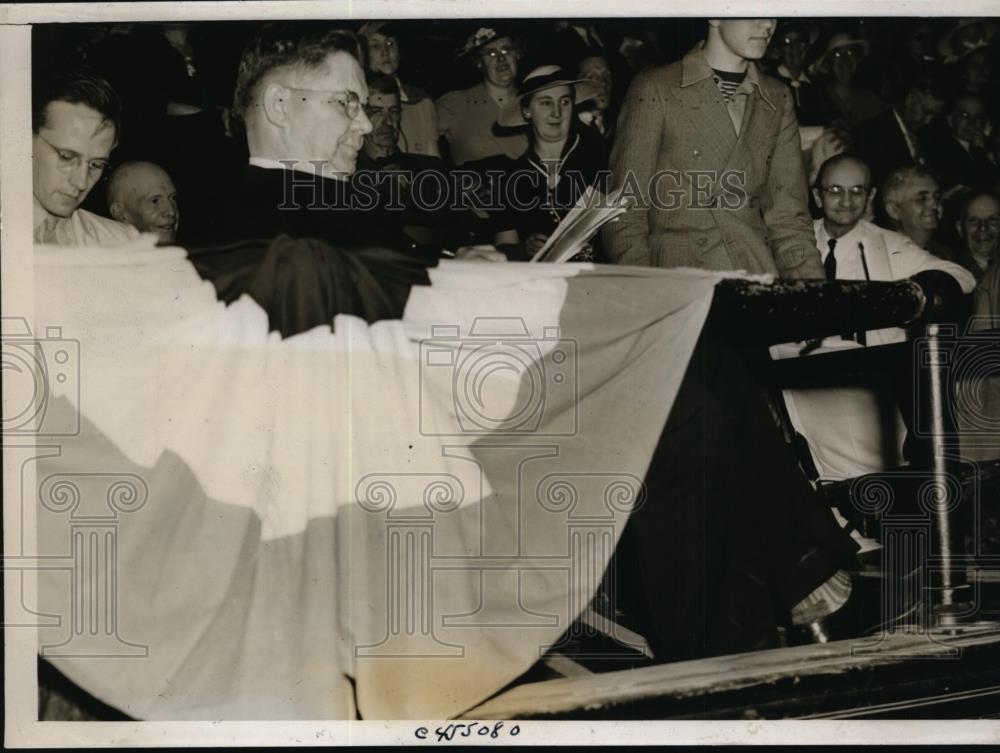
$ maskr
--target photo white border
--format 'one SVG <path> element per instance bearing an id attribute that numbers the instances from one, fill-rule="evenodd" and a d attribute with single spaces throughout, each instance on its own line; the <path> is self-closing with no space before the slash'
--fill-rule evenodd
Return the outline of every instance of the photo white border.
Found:
<path id="1" fill-rule="evenodd" d="M 30 192 L 22 189 L 30 184 L 30 23 L 192 20 L 209 21 L 324 18 L 350 20 L 372 18 L 691 17 L 761 15 L 763 4 L 746 0 L 682 0 L 669 3 L 652 0 L 626 0 L 613 6 L 593 0 L 508 0 L 486 4 L 461 0 L 331 0 L 323 2 L 205 2 L 0 5 L 0 272 L 2 283 L 2 315 L 30 318 L 34 309 Z M 413 733 L 419 725 L 434 729 L 442 720 L 391 722 L 378 721 L 84 722 L 37 722 L 36 641 L 34 632 L 25 628 L 5 630 L 5 746 L 10 747 L 113 747 L 422 744 Z M 943 721 L 767 721 L 517 722 L 522 732 L 515 738 L 461 739 L 462 744 L 749 744 L 914 744 L 996 743 L 1000 738 L 1000 722 L 972 720 Z M 836 4 L 783 0 L 767 3 L 768 16 L 838 17 L 1000 15 L 996 1 L 966 0 L 943 9 L 940 3 L 923 0 L 896 2 L 852 0 Z M 9 452 L 4 454 L 4 501 L 22 476 Z M 15 531 L 9 506 L 5 504 L 5 552 L 13 551 Z M 25 509 L 26 530 L 34 531 L 34 509 Z M 30 607 L 36 596 L 26 593 L 26 606 Z M 33 488 L 33 469 L 24 481 Z M 429 738 L 424 744 L 449 745 Z M 6 608 L 9 616 L 14 608 L 8 598 Z"/>

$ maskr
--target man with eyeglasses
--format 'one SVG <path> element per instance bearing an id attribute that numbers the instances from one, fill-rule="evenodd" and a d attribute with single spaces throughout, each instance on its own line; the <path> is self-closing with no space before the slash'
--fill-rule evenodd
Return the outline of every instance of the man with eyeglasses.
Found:
<path id="1" fill-rule="evenodd" d="M 446 93 L 436 102 L 438 130 L 446 142 L 451 161 L 455 166 L 502 155 L 514 159 L 524 153 L 529 145 L 525 133 L 495 134 L 493 128 L 503 108 L 517 97 L 516 83 L 520 52 L 514 36 L 503 28 L 483 27 L 470 37 L 459 54 L 462 59 L 471 59 L 482 76 L 482 81 L 471 88 Z"/>
<path id="2" fill-rule="evenodd" d="M 939 174 L 945 200 L 974 191 L 991 190 L 1000 176 L 995 165 L 989 160 L 984 147 L 985 133 L 989 120 L 984 100 L 976 96 L 966 95 L 955 98 L 943 126 L 926 135 L 927 164 Z M 955 219 L 954 207 L 950 219 Z"/>
<path id="3" fill-rule="evenodd" d="M 866 209 L 876 194 L 867 165 L 855 155 L 843 154 L 828 159 L 821 167 L 812 192 L 823 216 L 814 223 L 815 234 L 827 279 L 835 280 L 887 281 L 904 279 L 927 272 L 945 272 L 937 284 L 957 287 L 969 294 L 977 283 L 971 274 L 959 265 L 936 257 L 902 234 L 876 226 L 865 219 Z M 896 467 L 903 462 L 903 444 L 906 432 L 902 417 L 895 406 L 894 387 L 878 375 L 863 385 L 827 389 L 785 390 L 785 400 L 794 428 L 806 439 L 820 480 L 839 480 Z M 818 348 L 815 343 L 779 346 L 771 352 L 781 358 L 835 349 L 886 344 L 906 340 L 904 329 L 889 328 L 863 333 L 853 333 L 826 339 Z"/>
<path id="4" fill-rule="evenodd" d="M 137 239 L 140 234 L 135 228 L 79 208 L 106 170 L 119 133 L 121 106 L 118 96 L 105 80 L 84 72 L 55 72 L 41 77 L 34 84 L 32 121 L 33 133 L 32 158 L 33 170 L 33 235 L 36 243 L 76 246 L 113 246 Z"/>
<path id="5" fill-rule="evenodd" d="M 980 193 L 969 196 L 962 204 L 959 220 L 956 224 L 958 233 L 962 242 L 962 251 L 956 260 L 972 273 L 977 279 L 981 279 L 985 273 L 1000 257 L 1000 197 L 993 193 Z M 1000 308 L 995 312 L 1000 317 Z"/>
<path id="6" fill-rule="evenodd" d="M 365 110 L 369 94 L 360 61 L 360 40 L 352 33 L 321 26 L 305 27 L 294 22 L 265 25 L 248 44 L 240 61 L 233 109 L 245 121 L 250 162 L 225 214 L 218 236 L 206 240 L 231 241 L 250 238 L 272 238 L 284 234 L 294 238 L 316 238 L 347 252 L 375 248 L 435 260 L 444 249 L 424 246 L 405 235 L 397 224 L 385 222 L 376 196 L 352 179 L 365 138 L 374 128 Z M 478 247 L 455 248 L 453 254 L 462 258 L 503 259 L 495 249 Z"/>
<path id="7" fill-rule="evenodd" d="M 805 25 L 796 21 L 781 24 L 772 43 L 779 63 L 772 74 L 788 85 L 792 91 L 797 111 L 800 106 L 802 89 L 809 86 L 812 82 L 806 70 L 807 56 L 811 41 L 810 32 Z"/>

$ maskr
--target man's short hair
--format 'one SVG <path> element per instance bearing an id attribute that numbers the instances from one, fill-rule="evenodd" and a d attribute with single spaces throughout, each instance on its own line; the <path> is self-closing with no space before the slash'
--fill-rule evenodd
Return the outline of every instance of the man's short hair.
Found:
<path id="1" fill-rule="evenodd" d="M 917 92 L 941 101 L 946 101 L 950 94 L 950 86 L 947 78 L 940 66 L 933 63 L 927 63 L 910 66 L 901 66 L 894 69 L 886 76 L 884 86 L 884 100 L 897 109 L 902 106 L 911 92 Z"/>
<path id="2" fill-rule="evenodd" d="M 395 95 L 400 98 L 400 90 L 399 85 L 395 77 L 386 74 L 369 72 L 366 78 L 369 94 Z"/>
<path id="3" fill-rule="evenodd" d="M 866 162 L 860 157 L 854 154 L 847 152 L 843 152 L 829 158 L 821 164 L 814 181 L 814 188 L 822 188 L 823 182 L 826 172 L 840 164 L 847 161 L 853 161 L 859 163 L 864 166 L 870 182 L 871 176 L 870 169 Z"/>
<path id="4" fill-rule="evenodd" d="M 959 220 L 963 227 L 967 219 L 969 207 L 976 201 L 984 197 L 992 199 L 1000 207 L 1000 196 L 993 192 L 988 191 L 971 192 L 961 203 L 959 214 Z"/>
<path id="5" fill-rule="evenodd" d="M 245 119 L 247 111 L 253 105 L 257 87 L 264 77 L 272 71 L 281 68 L 297 68 L 301 70 L 313 70 L 321 66 L 328 56 L 336 52 L 346 52 L 360 62 L 364 61 L 361 40 L 352 32 L 341 29 L 332 29 L 325 23 L 305 25 L 301 22 L 289 23 L 284 22 L 267 24 L 252 38 L 244 50 L 239 65 L 234 97 L 234 111 Z"/>
<path id="6" fill-rule="evenodd" d="M 933 174 L 918 166 L 907 166 L 896 169 L 888 176 L 882 184 L 881 191 L 883 206 L 887 206 L 891 201 L 895 201 L 898 196 L 905 187 L 909 181 L 919 177 L 930 177 L 936 181 L 938 179 Z"/>
<path id="7" fill-rule="evenodd" d="M 46 71 L 33 82 L 32 91 L 32 131 L 37 134 L 46 124 L 46 112 L 49 104 L 57 101 L 84 105 L 96 111 L 114 126 L 116 141 L 120 135 L 122 106 L 120 98 L 108 82 L 97 73 L 89 69 L 83 68 L 71 71 Z"/>

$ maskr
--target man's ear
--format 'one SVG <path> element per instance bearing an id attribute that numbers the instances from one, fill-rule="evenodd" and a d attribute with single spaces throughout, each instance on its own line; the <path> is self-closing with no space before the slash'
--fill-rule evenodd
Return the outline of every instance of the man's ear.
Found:
<path id="1" fill-rule="evenodd" d="M 284 127 L 288 122 L 289 103 L 288 98 L 293 96 L 291 90 L 273 81 L 266 84 L 261 97 L 261 105 L 266 120 L 276 127 Z"/>
<path id="2" fill-rule="evenodd" d="M 120 222 L 127 222 L 125 215 L 125 210 L 122 203 L 116 201 L 111 204 L 109 208 L 110 213 L 113 219 Z"/>
<path id="3" fill-rule="evenodd" d="M 965 241 L 965 235 L 964 224 L 961 220 L 957 220 L 955 224 L 956 230 L 959 236 Z"/>
<path id="4" fill-rule="evenodd" d="M 814 187 L 812 190 L 812 194 L 815 202 L 818 208 L 822 209 L 823 207 L 822 193 L 819 189 Z"/>
<path id="5" fill-rule="evenodd" d="M 885 203 L 885 209 L 888 216 L 895 221 L 899 222 L 900 218 L 900 214 L 898 206 L 895 201 L 889 201 Z"/>

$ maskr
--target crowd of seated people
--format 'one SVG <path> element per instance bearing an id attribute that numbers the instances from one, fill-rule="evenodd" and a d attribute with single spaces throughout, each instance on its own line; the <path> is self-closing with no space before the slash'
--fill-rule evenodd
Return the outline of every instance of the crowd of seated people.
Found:
<path id="1" fill-rule="evenodd" d="M 695 167 L 714 157 L 688 145 L 694 123 L 719 136 L 720 166 L 733 154 L 745 161 L 747 201 L 726 213 L 674 208 L 594 239 L 584 260 L 770 273 L 789 278 L 893 280 L 939 271 L 964 293 L 997 282 L 1000 206 L 998 186 L 993 26 L 985 21 L 934 21 L 909 25 L 902 49 L 891 20 L 859 21 L 720 21 L 704 23 L 662 21 L 652 36 L 649 23 L 538 21 L 518 26 L 420 22 L 366 23 L 295 51 L 314 66 L 287 66 L 288 42 L 255 24 L 73 29 L 79 39 L 40 40 L 35 52 L 63 50 L 50 61 L 75 76 L 37 77 L 35 115 L 35 239 L 47 243 L 111 245 L 150 231 L 164 244 L 197 245 L 281 233 L 334 240 L 342 250 L 380 246 L 414 256 L 526 260 L 537 251 L 586 187 L 600 184 L 601 173 L 640 161 L 642 170 L 682 157 Z M 716 519 L 717 506 L 749 495 L 737 478 L 719 478 L 703 489 L 706 444 L 724 466 L 751 446 L 746 469 L 781 465 L 755 497 L 764 511 L 767 493 L 785 477 L 784 503 L 812 499 L 812 489 L 790 476 L 765 428 L 770 420 L 755 386 L 707 346 L 697 349 L 679 405 L 714 415 L 715 426 L 745 426 L 738 440 L 679 413 L 668 424 L 659 455 L 674 458 L 660 485 L 704 498 L 705 519 Z M 816 534 L 837 553 L 784 595 L 796 626 L 843 606 L 852 591 L 842 563 L 844 543 L 817 523 Z M 847 426 L 829 442 L 808 430 L 805 406 L 788 399 L 829 478 L 850 476 L 897 462 L 898 445 L 869 432 L 873 457 L 890 448 L 888 461 L 838 453 L 858 425 Z M 673 535 L 678 562 L 688 554 L 680 532 L 702 525 L 694 515 L 681 521 L 645 519 L 628 532 L 637 550 L 661 557 L 664 537 Z M 649 600 L 655 621 L 667 632 L 678 625 L 685 593 Z M 684 111 L 684 100 L 651 102 L 648 93 L 671 97 L 690 85 L 688 104 L 718 103 L 721 117 Z M 734 621 L 717 645 L 742 651 L 744 636 Z M 742 63 L 746 76 L 713 66 L 717 60 Z M 717 573 L 732 594 L 745 590 L 728 572 Z M 770 617 L 757 644 L 773 646 Z M 735 517 L 712 530 L 712 538 L 727 536 Z M 695 423 L 712 441 L 691 441 Z M 738 614 L 749 607 L 738 599 L 724 608 Z M 797 562 L 793 546 L 774 560 Z M 468 177 L 481 178 L 455 202 Z M 763 574 L 775 581 L 783 568 L 776 564 Z M 885 343 L 903 338 L 901 332 L 883 332 Z M 764 109 L 747 103 L 763 91 Z M 676 470 L 685 452 L 698 455 Z M 138 65 L 147 53 L 159 64 Z"/>

